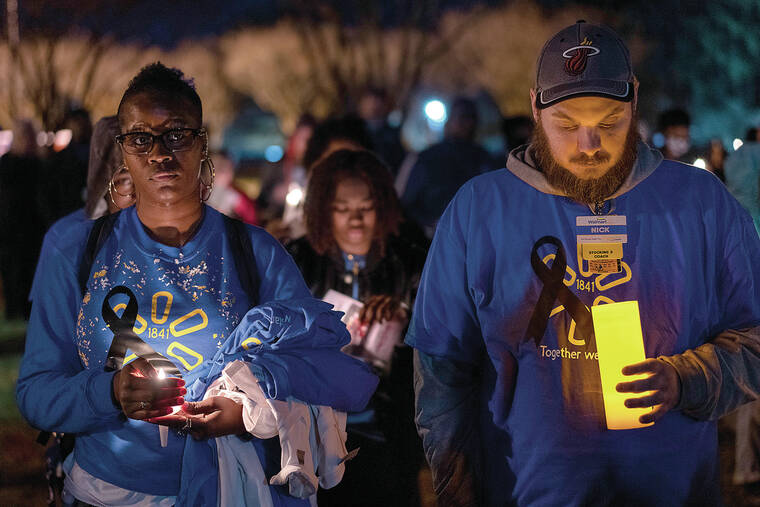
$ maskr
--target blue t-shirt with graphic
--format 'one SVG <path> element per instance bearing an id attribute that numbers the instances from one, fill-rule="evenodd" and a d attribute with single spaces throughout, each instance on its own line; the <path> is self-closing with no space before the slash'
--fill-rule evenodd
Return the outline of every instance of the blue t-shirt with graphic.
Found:
<path id="1" fill-rule="evenodd" d="M 17 392 L 19 407 L 28 420 L 38 428 L 76 433 L 75 460 L 90 474 L 124 488 L 156 495 L 174 495 L 178 493 L 183 440 L 170 430 L 168 447 L 161 448 L 157 425 L 124 418 L 113 404 L 110 396 L 112 374 L 103 370 L 113 334 L 102 318 L 102 305 L 108 291 L 119 284 L 128 287 L 138 300 L 138 314 L 133 331 L 157 352 L 171 360 L 185 377 L 213 356 L 252 304 L 310 296 L 294 261 L 271 236 L 259 228 L 248 227 L 260 283 L 258 301 L 249 303 L 240 283 L 226 235 L 223 216 L 205 205 L 203 218 L 193 238 L 181 248 L 169 247 L 151 239 L 133 207 L 121 212 L 107 240 L 95 258 L 83 300 L 77 281 L 78 267 L 92 222 L 73 225 L 69 230 L 52 229 L 44 243 L 36 275 L 32 315 L 29 323 L 26 350 L 20 371 Z M 122 313 L 129 298 L 119 294 L 108 300 L 117 315 Z M 135 358 L 128 350 L 126 362 Z"/>
<path id="2" fill-rule="evenodd" d="M 625 227 L 604 232 L 626 235 L 619 273 L 592 273 L 578 246 L 578 236 L 595 233 L 582 217 L 592 215 L 588 207 L 564 197 L 542 193 L 506 169 L 477 177 L 462 188 L 441 219 L 426 264 L 406 342 L 426 354 L 469 363 L 481 373 L 481 431 L 494 439 L 483 443 L 488 503 L 502 506 L 511 493 L 502 489 L 508 472 L 514 474 L 513 500 L 520 505 L 606 505 L 624 502 L 641 505 L 680 505 L 696 499 L 701 502 L 719 498 L 717 483 L 717 440 L 715 422 L 699 422 L 673 410 L 652 426 L 633 430 L 607 431 L 598 383 L 598 359 L 559 300 L 553 301 L 546 331 L 538 342 L 525 339 L 528 325 L 544 284 L 531 267 L 531 250 L 542 236 L 559 238 L 568 257 L 564 283 L 586 306 L 634 300 L 639 302 L 646 357 L 677 354 L 701 345 L 726 329 L 740 329 L 760 325 L 760 243 L 750 218 L 712 174 L 667 160 L 629 191 L 614 199 L 612 215 L 625 217 Z M 538 249 L 539 258 L 551 266 L 557 249 L 548 245 Z"/>

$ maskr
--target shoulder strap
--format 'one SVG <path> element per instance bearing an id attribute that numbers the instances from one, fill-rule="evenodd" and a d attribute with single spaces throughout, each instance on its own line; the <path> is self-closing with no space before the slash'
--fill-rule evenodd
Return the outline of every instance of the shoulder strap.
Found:
<path id="1" fill-rule="evenodd" d="M 231 249 L 235 265 L 241 285 L 247 296 L 251 307 L 258 304 L 260 283 L 251 241 L 250 235 L 245 224 L 238 220 L 223 214 L 225 225 L 226 233 Z"/>
<path id="2" fill-rule="evenodd" d="M 84 297 L 86 288 L 95 258 L 112 231 L 117 218 L 120 212 L 115 213 L 102 216 L 96 219 L 90 232 L 88 238 L 85 251 L 81 259 L 79 267 L 78 278 L 81 296 Z"/>

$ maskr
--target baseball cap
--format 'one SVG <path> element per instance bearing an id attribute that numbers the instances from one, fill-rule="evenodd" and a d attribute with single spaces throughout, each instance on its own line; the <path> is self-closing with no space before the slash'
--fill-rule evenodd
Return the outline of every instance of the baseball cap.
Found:
<path id="1" fill-rule="evenodd" d="M 626 102 L 632 100 L 634 93 L 634 78 L 629 51 L 623 42 L 615 32 L 606 26 L 591 24 L 579 19 L 578 22 L 563 29 L 546 42 L 540 54 L 537 64 L 536 91 L 536 106 L 542 109 L 565 99 L 578 96 L 598 96 L 607 97 Z"/>

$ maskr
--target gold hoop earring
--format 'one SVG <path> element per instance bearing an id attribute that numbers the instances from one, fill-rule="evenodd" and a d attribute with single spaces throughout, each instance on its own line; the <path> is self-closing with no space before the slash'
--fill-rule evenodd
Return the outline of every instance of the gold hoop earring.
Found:
<path id="1" fill-rule="evenodd" d="M 199 170 L 199 175 L 198 179 L 201 184 L 200 197 L 201 202 L 206 202 L 210 197 L 213 190 L 215 175 L 214 164 L 210 157 L 207 156 L 201 160 L 201 164 Z M 210 175 L 210 180 L 208 183 L 204 182 L 202 177 L 204 165 L 207 168 Z"/>
<path id="2" fill-rule="evenodd" d="M 205 202 L 209 199 L 213 189 L 215 174 L 214 165 L 209 155 L 208 146 L 209 148 L 208 135 L 204 127 L 200 134 L 204 140 L 202 159 L 199 168 L 198 179 L 201 185 L 200 191 L 200 201 Z M 208 183 L 204 182 L 202 177 L 204 165 L 207 167 L 210 174 L 210 182 Z"/>
<path id="3" fill-rule="evenodd" d="M 115 176 L 122 171 L 128 171 L 125 165 L 122 165 L 114 172 L 109 182 L 109 192 L 112 190 L 122 197 L 128 197 L 133 198 L 135 194 L 134 193 L 124 194 L 120 193 L 116 188 L 116 186 L 113 181 Z"/>
<path id="4" fill-rule="evenodd" d="M 115 206 L 120 209 L 124 209 L 127 207 L 122 207 L 114 200 L 113 196 L 113 192 L 114 192 L 123 197 L 132 197 L 135 195 L 133 194 L 129 194 L 125 195 L 121 194 L 116 190 L 112 181 L 109 181 L 109 186 L 108 191 L 109 197 L 111 201 L 114 205 Z"/>
<path id="5" fill-rule="evenodd" d="M 123 164 L 117 171 L 116 170 L 109 181 L 108 190 L 109 197 L 111 201 L 116 207 L 120 209 L 124 209 L 130 206 L 122 207 L 114 200 L 113 195 L 114 192 L 121 197 L 133 199 L 135 198 L 135 193 L 123 194 L 118 191 L 115 184 L 114 185 L 113 179 L 117 173 L 121 172 L 121 170 L 127 170 Z"/>

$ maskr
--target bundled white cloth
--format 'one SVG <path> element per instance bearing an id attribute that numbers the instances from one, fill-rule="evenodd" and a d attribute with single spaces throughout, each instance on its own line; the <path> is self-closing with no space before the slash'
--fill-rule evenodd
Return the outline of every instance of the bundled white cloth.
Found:
<path id="1" fill-rule="evenodd" d="M 265 439 L 279 436 L 282 451 L 280 472 L 267 482 L 273 485 L 288 485 L 290 495 L 299 498 L 311 498 L 312 504 L 316 504 L 315 496 L 318 486 L 328 489 L 338 484 L 342 478 L 345 470 L 345 461 L 351 457 L 346 449 L 346 414 L 325 406 L 310 406 L 295 400 L 281 401 L 266 398 L 256 378 L 243 361 L 234 361 L 227 365 L 218 379 L 211 384 L 204 395 L 204 399 L 214 396 L 225 396 L 243 405 L 243 420 L 247 432 L 258 438 Z M 251 453 L 251 447 L 233 435 L 216 438 L 219 463 L 220 485 L 220 505 L 256 504 L 266 507 L 272 506 L 272 501 L 262 467 L 255 453 Z"/>

